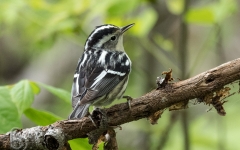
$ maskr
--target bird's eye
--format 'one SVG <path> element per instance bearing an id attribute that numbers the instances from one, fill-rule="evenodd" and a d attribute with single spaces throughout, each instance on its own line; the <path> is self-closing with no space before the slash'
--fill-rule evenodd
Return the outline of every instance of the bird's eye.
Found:
<path id="1" fill-rule="evenodd" d="M 116 40 L 116 36 L 112 36 L 111 39 L 112 41 Z"/>

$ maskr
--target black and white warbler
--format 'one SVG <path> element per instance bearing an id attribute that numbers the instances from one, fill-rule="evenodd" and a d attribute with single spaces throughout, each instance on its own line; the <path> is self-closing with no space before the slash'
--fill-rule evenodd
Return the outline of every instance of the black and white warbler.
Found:
<path id="1" fill-rule="evenodd" d="M 128 81 L 128 77 L 131 70 L 131 62 L 127 54 L 125 53 L 123 45 L 123 33 L 133 26 L 135 24 L 131 24 L 120 28 L 114 25 L 107 24 L 105 25 L 97 26 L 95 30 L 90 34 L 85 44 L 84 50 L 83 54 L 79 60 L 74 76 L 72 88 L 72 104 L 73 110 L 68 119 L 82 118 L 88 113 L 88 109 L 90 105 L 98 107 L 107 105 L 111 103 L 116 99 L 121 98 L 124 93 L 127 86 Z"/>

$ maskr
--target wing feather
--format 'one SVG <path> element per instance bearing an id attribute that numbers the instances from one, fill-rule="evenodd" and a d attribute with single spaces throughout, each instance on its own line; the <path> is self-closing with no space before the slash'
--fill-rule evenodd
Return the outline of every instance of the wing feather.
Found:
<path id="1" fill-rule="evenodd" d="M 124 77 L 114 74 L 110 73 L 103 68 L 101 72 L 99 72 L 99 68 L 97 68 L 96 71 L 98 72 L 98 76 L 96 76 L 96 73 L 94 69 L 93 73 L 92 73 L 89 78 L 93 80 L 88 80 L 88 83 L 87 81 L 86 85 L 87 90 L 85 96 L 82 98 L 81 103 L 82 104 L 83 104 L 87 103 L 92 102 L 98 98 L 103 96 L 107 94 L 119 84 Z M 91 76 L 93 75 L 94 77 Z"/>
<path id="2" fill-rule="evenodd" d="M 81 98 L 84 94 L 86 91 L 85 82 L 86 78 L 85 80 L 86 69 L 81 65 L 80 66 L 81 59 L 78 63 L 78 64 L 77 68 L 75 72 L 73 81 L 71 94 L 72 96 L 72 107 L 75 108 L 76 106 L 76 105 Z"/>
<path id="3" fill-rule="evenodd" d="M 77 69 L 74 76 L 74 79 L 72 87 L 72 107 L 75 108 L 76 104 L 82 105 L 80 104 L 94 103 L 94 100 L 98 99 L 100 97 L 107 95 L 112 90 L 126 77 L 127 77 L 130 71 L 130 65 L 122 65 L 122 62 L 115 62 L 113 63 L 109 62 L 108 66 L 101 64 L 97 66 L 96 67 L 96 62 L 98 59 L 93 57 L 87 56 L 82 56 L 82 59 L 88 62 L 82 62 L 81 60 L 79 61 Z M 128 58 L 129 57 L 125 56 L 123 62 L 125 62 Z M 88 54 L 83 54 L 86 55 Z"/>

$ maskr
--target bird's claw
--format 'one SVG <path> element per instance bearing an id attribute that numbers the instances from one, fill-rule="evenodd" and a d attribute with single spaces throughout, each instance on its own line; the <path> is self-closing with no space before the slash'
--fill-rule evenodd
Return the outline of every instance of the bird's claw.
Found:
<path id="1" fill-rule="evenodd" d="M 91 115 L 88 116 L 88 117 L 92 122 L 95 127 L 98 128 L 98 127 L 93 119 Z"/>
<path id="2" fill-rule="evenodd" d="M 129 109 L 131 109 L 131 100 L 132 102 L 133 98 L 129 96 L 123 96 L 123 98 L 127 99 L 128 103 Z"/>

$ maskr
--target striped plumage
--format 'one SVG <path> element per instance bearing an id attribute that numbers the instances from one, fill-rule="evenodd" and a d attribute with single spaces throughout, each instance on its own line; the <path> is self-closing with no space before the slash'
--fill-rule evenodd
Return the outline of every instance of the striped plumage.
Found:
<path id="1" fill-rule="evenodd" d="M 128 80 L 128 76 L 131 70 L 131 62 L 124 50 L 123 43 L 123 33 L 134 25 L 133 24 L 120 28 L 113 25 L 106 25 L 98 26 L 89 36 L 85 44 L 85 49 L 83 54 L 78 63 L 77 68 L 75 72 L 74 77 L 72 88 L 72 102 L 73 112 L 70 114 L 69 119 L 82 118 L 87 114 L 89 106 L 93 105 L 98 107 L 107 105 L 111 103 L 116 99 L 121 98 L 125 91 L 127 84 Z"/>

